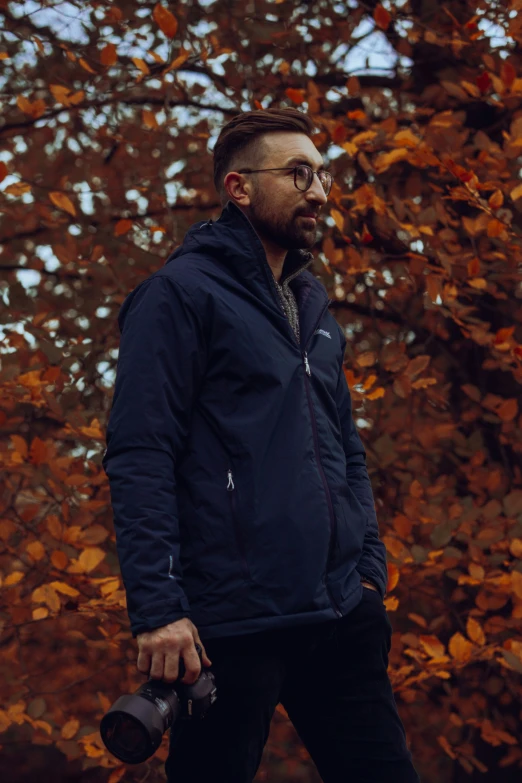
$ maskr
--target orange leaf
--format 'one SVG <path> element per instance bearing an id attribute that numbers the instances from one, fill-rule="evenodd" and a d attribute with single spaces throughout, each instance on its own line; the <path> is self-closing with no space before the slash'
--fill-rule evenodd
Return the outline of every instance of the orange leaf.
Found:
<path id="1" fill-rule="evenodd" d="M 389 12 L 381 5 L 377 5 L 374 11 L 374 19 L 377 26 L 384 31 L 388 29 L 390 23 L 392 18 Z"/>
<path id="2" fill-rule="evenodd" d="M 152 111 L 148 110 L 142 110 L 142 116 L 143 122 L 147 128 L 156 129 L 160 126 L 157 121 L 156 116 Z"/>
<path id="3" fill-rule="evenodd" d="M 341 212 L 335 209 L 331 209 L 330 213 L 338 229 L 342 232 L 344 227 L 344 218 Z"/>
<path id="4" fill-rule="evenodd" d="M 24 572 L 18 571 L 13 571 L 5 578 L 3 584 L 5 587 L 14 585 L 19 583 L 25 576 Z"/>
<path id="5" fill-rule="evenodd" d="M 54 550 L 51 555 L 51 562 L 56 569 L 60 570 L 65 569 L 69 561 L 68 556 L 61 550 Z"/>
<path id="6" fill-rule="evenodd" d="M 20 436 L 16 435 L 10 435 L 10 438 L 16 452 L 22 456 L 20 457 L 26 458 L 28 454 L 28 447 L 26 442 L 24 438 Z"/>
<path id="7" fill-rule="evenodd" d="M 107 67 L 114 65 L 117 61 L 117 50 L 115 44 L 109 42 L 101 51 L 100 56 L 100 60 L 101 64 Z"/>
<path id="8" fill-rule="evenodd" d="M 38 607 L 32 610 L 32 619 L 35 620 L 40 620 L 44 619 L 49 616 L 49 611 L 47 607 Z"/>
<path id="9" fill-rule="evenodd" d="M 47 605 L 51 611 L 56 612 L 60 611 L 60 600 L 54 588 L 49 585 L 50 584 L 45 584 L 33 590 L 32 597 L 32 601 L 36 603 L 43 603 Z"/>
<path id="10" fill-rule="evenodd" d="M 117 768 L 113 770 L 108 780 L 108 783 L 118 783 L 121 779 L 125 773 L 126 767 L 122 766 Z"/>
<path id="11" fill-rule="evenodd" d="M 368 367 L 374 365 L 377 360 L 377 354 L 373 351 L 366 351 L 359 355 L 356 359 L 357 364 L 361 367 Z"/>
<path id="12" fill-rule="evenodd" d="M 505 225 L 501 221 L 496 219 L 493 219 L 488 222 L 487 227 L 487 237 L 497 237 L 501 235 L 505 230 Z"/>
<path id="13" fill-rule="evenodd" d="M 64 582 L 58 581 L 54 581 L 50 583 L 54 590 L 60 593 L 68 596 L 75 597 L 79 595 L 79 591 L 71 586 Z"/>
<path id="14" fill-rule="evenodd" d="M 388 580 L 386 590 L 387 594 L 394 589 L 397 584 L 399 580 L 400 572 L 397 566 L 392 563 L 388 563 Z"/>
<path id="15" fill-rule="evenodd" d="M 501 78 L 507 88 L 510 88 L 515 80 L 516 76 L 516 71 L 512 63 L 508 62 L 504 62 L 501 68 Z"/>
<path id="16" fill-rule="evenodd" d="M 467 265 L 468 275 L 472 277 L 477 276 L 480 272 L 480 260 L 475 256 L 469 261 Z"/>
<path id="17" fill-rule="evenodd" d="M 378 399 L 385 396 L 385 391 L 384 387 L 379 387 L 367 395 L 367 399 L 372 401 Z"/>
<path id="18" fill-rule="evenodd" d="M 493 209 L 497 209 L 501 207 L 504 201 L 504 196 L 501 190 L 496 190 L 490 197 L 488 201 L 489 206 Z"/>
<path id="19" fill-rule="evenodd" d="M 423 635 L 419 637 L 420 643 L 428 655 L 429 655 L 433 658 L 439 658 L 445 655 L 445 649 L 444 645 L 436 636 L 432 635 Z"/>
<path id="20" fill-rule="evenodd" d="M 90 73 L 95 74 L 96 74 L 96 72 L 87 62 L 84 58 L 79 58 L 78 62 L 81 66 L 83 68 Z"/>
<path id="21" fill-rule="evenodd" d="M 497 408 L 496 413 L 502 421 L 506 422 L 513 421 L 518 414 L 518 401 L 514 398 L 506 400 Z"/>
<path id="22" fill-rule="evenodd" d="M 449 642 L 448 648 L 451 655 L 456 661 L 463 663 L 467 662 L 471 657 L 473 646 L 460 632 L 456 632 L 451 638 Z"/>
<path id="23" fill-rule="evenodd" d="M 152 16 L 155 21 L 161 30 L 167 37 L 172 38 L 175 36 L 178 28 L 178 21 L 170 11 L 162 5 L 159 2 L 154 8 Z"/>
<path id="24" fill-rule="evenodd" d="M 42 464 L 46 462 L 47 460 L 48 453 L 46 444 L 37 436 L 32 441 L 29 453 L 29 459 L 30 463 L 37 466 Z"/>
<path id="25" fill-rule="evenodd" d="M 79 730 L 80 724 L 79 720 L 74 718 L 67 721 L 61 730 L 61 735 L 63 739 L 68 740 L 72 739 L 76 734 Z"/>
<path id="26" fill-rule="evenodd" d="M 518 571 L 513 571 L 511 574 L 512 589 L 516 596 L 522 599 L 522 573 Z"/>
<path id="27" fill-rule="evenodd" d="M 74 217 L 76 216 L 76 211 L 74 206 L 69 197 L 64 194 L 60 192 L 50 192 L 49 197 L 52 203 L 57 207 L 68 213 Z"/>
<path id="28" fill-rule="evenodd" d="M 128 219 L 121 219 L 116 223 L 114 231 L 114 236 L 119 236 L 123 235 L 129 231 L 132 227 L 132 221 Z"/>
<path id="29" fill-rule="evenodd" d="M 479 622 L 472 617 L 468 617 L 466 628 L 467 633 L 469 638 L 478 645 L 481 646 L 485 645 L 486 638 L 483 630 Z"/>
<path id="30" fill-rule="evenodd" d="M 295 104 L 299 105 L 303 103 L 305 99 L 305 91 L 302 89 L 287 88 L 285 91 L 286 96 Z"/>
<path id="31" fill-rule="evenodd" d="M 518 198 L 522 197 L 522 183 L 521 183 L 513 189 L 510 193 L 510 198 L 515 202 Z"/>
<path id="32" fill-rule="evenodd" d="M 144 60 L 140 58 L 131 58 L 136 67 L 143 73 L 147 75 L 151 72 L 150 71 L 148 66 Z"/>
<path id="33" fill-rule="evenodd" d="M 31 542 L 27 545 L 26 550 L 29 554 L 33 560 L 38 561 L 42 559 L 45 555 L 45 549 L 40 541 L 35 540 Z"/>

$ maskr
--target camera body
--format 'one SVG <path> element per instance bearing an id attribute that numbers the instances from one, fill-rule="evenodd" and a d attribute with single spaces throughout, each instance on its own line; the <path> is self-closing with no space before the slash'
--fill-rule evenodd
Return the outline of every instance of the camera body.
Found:
<path id="1" fill-rule="evenodd" d="M 214 676 L 211 671 L 202 669 L 198 680 L 191 685 L 180 682 L 185 672 L 184 661 L 180 658 L 178 679 L 173 683 L 150 679 L 133 694 L 120 696 L 103 717 L 100 724 L 100 732 L 103 742 L 111 753 L 123 762 L 131 764 L 141 763 L 153 755 L 161 743 L 163 734 L 179 719 L 202 719 L 217 697 L 217 693 Z M 201 660 L 202 650 L 199 644 L 195 645 Z"/>

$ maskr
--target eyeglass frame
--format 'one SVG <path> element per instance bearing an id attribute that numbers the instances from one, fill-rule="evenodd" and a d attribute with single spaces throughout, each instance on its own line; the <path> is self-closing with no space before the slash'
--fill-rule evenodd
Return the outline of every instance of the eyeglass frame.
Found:
<path id="1" fill-rule="evenodd" d="M 294 170 L 294 186 L 301 192 L 307 192 L 313 184 L 313 175 L 316 174 L 326 196 L 331 192 L 331 188 L 335 179 L 330 172 L 324 169 L 320 169 L 319 171 L 315 171 L 307 164 L 298 164 L 295 166 L 287 167 L 271 168 L 255 170 L 247 169 L 238 170 L 237 173 L 257 173 L 259 172 L 285 170 L 287 171 Z M 304 190 L 298 187 L 296 183 L 297 177 L 297 168 L 304 167 L 313 173 L 308 187 Z M 330 187 L 327 193 L 319 177 L 319 172 L 323 171 L 330 176 Z"/>

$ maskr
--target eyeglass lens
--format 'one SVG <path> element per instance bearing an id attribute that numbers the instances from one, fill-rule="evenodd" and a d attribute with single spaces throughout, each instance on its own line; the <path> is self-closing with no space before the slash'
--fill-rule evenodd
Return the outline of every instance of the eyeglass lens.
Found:
<path id="1" fill-rule="evenodd" d="M 304 191 L 308 190 L 312 183 L 314 174 L 313 170 L 308 166 L 302 165 L 297 167 L 295 174 L 295 184 L 298 189 Z M 321 171 L 318 174 L 320 181 L 326 195 L 330 192 L 331 186 L 331 176 L 329 172 Z"/>

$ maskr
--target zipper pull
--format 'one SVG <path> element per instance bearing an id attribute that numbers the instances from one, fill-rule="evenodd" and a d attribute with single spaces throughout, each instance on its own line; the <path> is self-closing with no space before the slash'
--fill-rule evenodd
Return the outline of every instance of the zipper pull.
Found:
<path id="1" fill-rule="evenodd" d="M 227 473 L 228 478 L 229 482 L 227 487 L 227 491 L 233 491 L 235 488 L 233 481 L 233 475 L 231 470 L 229 469 Z"/>
<path id="2" fill-rule="evenodd" d="M 307 352 L 304 352 L 304 361 L 306 372 L 309 377 L 311 377 L 311 370 L 309 362 L 307 356 Z"/>

